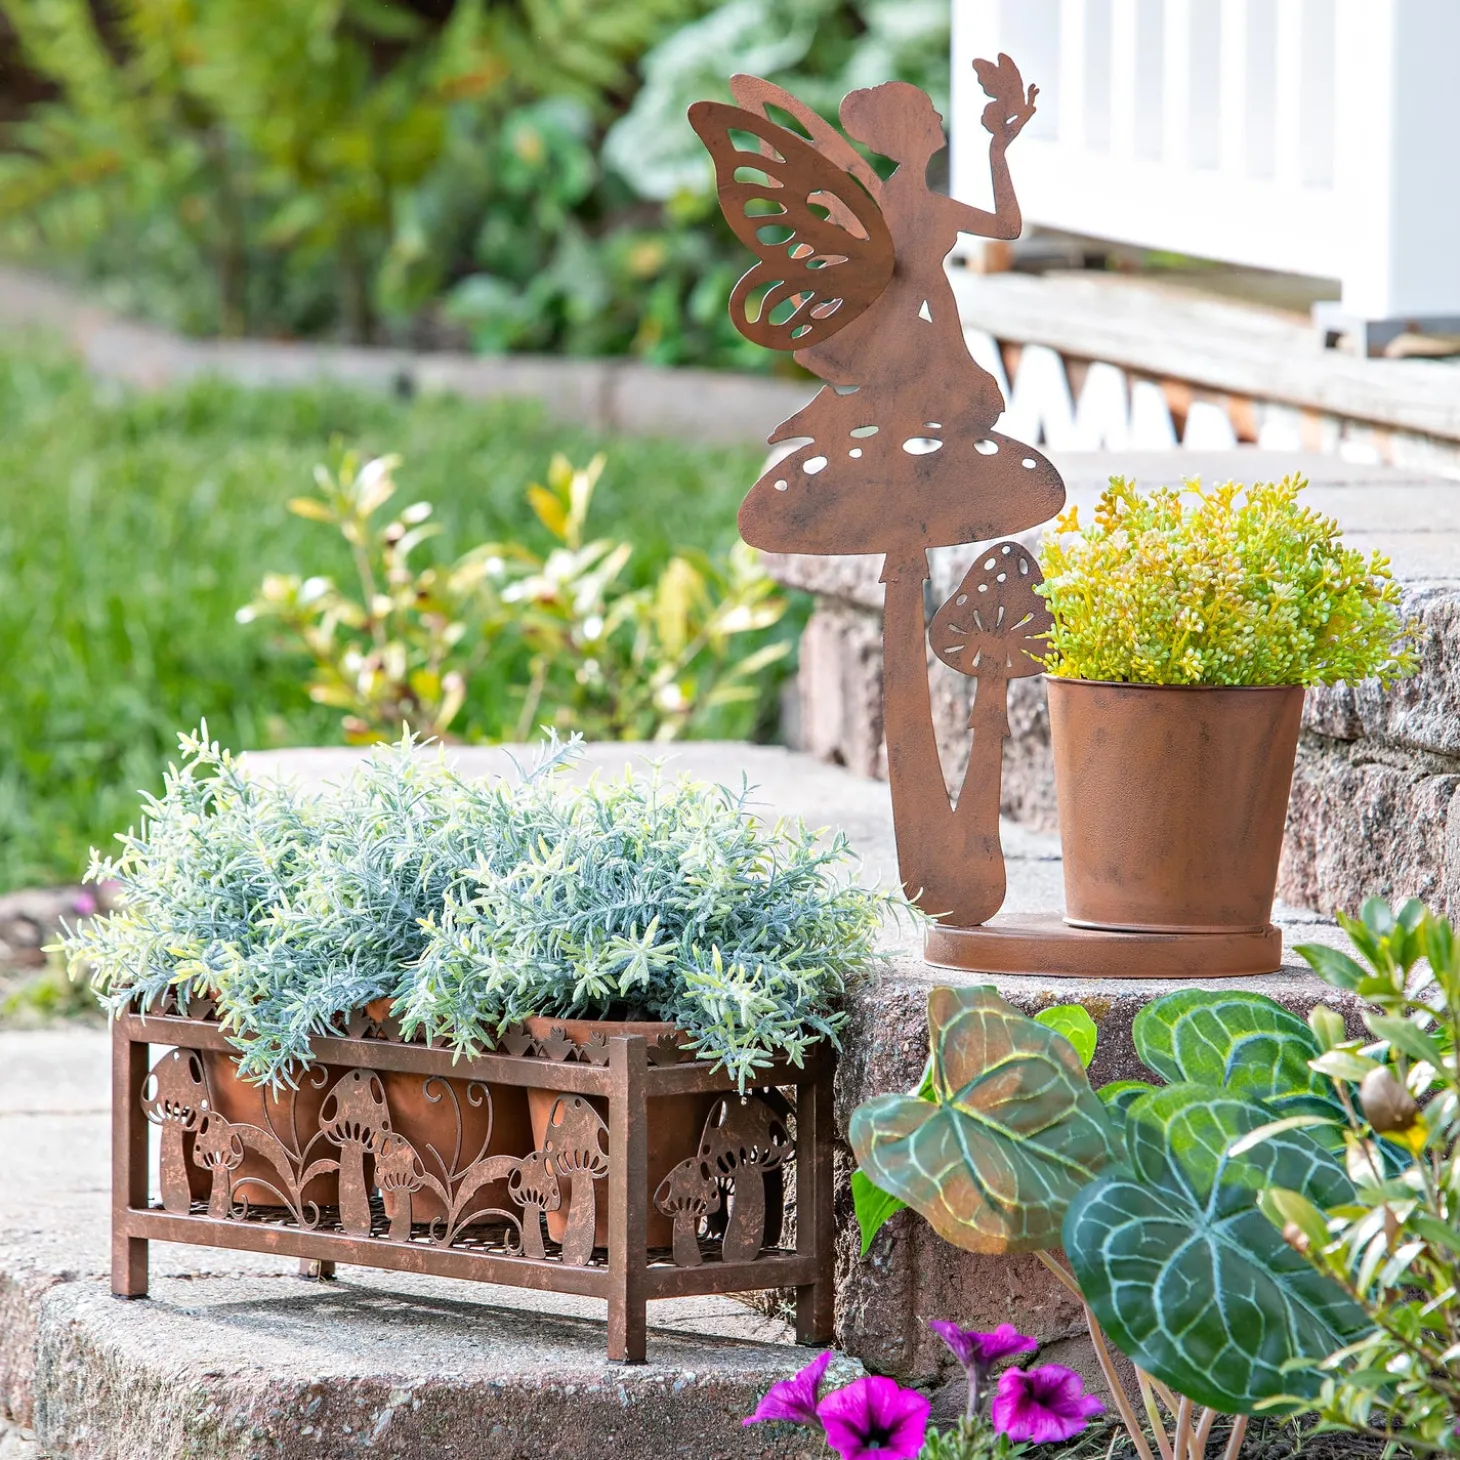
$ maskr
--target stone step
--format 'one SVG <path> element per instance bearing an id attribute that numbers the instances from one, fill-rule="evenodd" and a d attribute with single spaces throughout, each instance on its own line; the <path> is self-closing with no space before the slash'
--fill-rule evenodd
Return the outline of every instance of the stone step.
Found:
<path id="1" fill-rule="evenodd" d="M 605 1324 L 586 1312 L 544 1311 L 542 1297 L 494 1288 L 485 1298 L 468 1285 L 351 1270 L 333 1283 L 305 1282 L 285 1274 L 159 1279 L 149 1300 L 120 1302 L 96 1279 L 50 1285 L 36 1307 L 32 1426 L 42 1452 L 65 1460 L 186 1455 L 218 1460 L 296 1460 L 363 1455 L 438 1460 L 517 1456 L 575 1460 L 587 1455 L 787 1458 L 812 1452 L 804 1436 L 778 1427 L 741 1425 L 768 1384 L 795 1372 L 810 1355 L 786 1343 L 760 1342 L 706 1332 L 716 1315 L 705 1307 L 680 1319 L 691 1328 L 652 1327 L 646 1366 L 611 1365 L 604 1357 Z M 718 1314 L 725 1328 L 757 1326 L 743 1308 Z"/>

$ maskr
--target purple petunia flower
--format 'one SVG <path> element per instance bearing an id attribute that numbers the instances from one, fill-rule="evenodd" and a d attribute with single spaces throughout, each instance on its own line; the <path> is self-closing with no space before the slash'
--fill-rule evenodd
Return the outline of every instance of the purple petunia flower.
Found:
<path id="1" fill-rule="evenodd" d="M 1083 1392 L 1081 1377 L 1069 1368 L 1051 1364 L 1027 1371 L 1011 1368 L 1000 1377 L 991 1409 L 991 1417 L 995 1430 L 1016 1442 L 1046 1443 L 1067 1440 L 1083 1430 L 1091 1416 L 1103 1412 L 1104 1406 L 1100 1400 Z"/>
<path id="2" fill-rule="evenodd" d="M 931 1402 L 924 1396 L 883 1377 L 863 1377 L 829 1395 L 818 1406 L 817 1415 L 823 1425 L 828 1442 L 843 1460 L 911 1460 L 923 1449 Z"/>
<path id="3" fill-rule="evenodd" d="M 783 1421 L 820 1428 L 817 1407 L 819 1386 L 832 1357 L 832 1352 L 827 1350 L 790 1379 L 776 1382 L 761 1399 L 753 1414 L 741 1421 L 745 1425 L 768 1421 Z"/>
<path id="4" fill-rule="evenodd" d="M 1000 1360 L 1017 1354 L 1031 1352 L 1039 1348 L 1036 1340 L 1021 1334 L 1009 1323 L 1002 1324 L 989 1334 L 961 1328 L 952 1322 L 932 1319 L 927 1326 L 942 1339 L 965 1369 L 976 1369 L 985 1377 Z"/>
<path id="5" fill-rule="evenodd" d="M 994 1366 L 1002 1360 L 1018 1354 L 1031 1352 L 1039 1348 L 1036 1340 L 1021 1334 L 1010 1324 L 1001 1324 L 990 1334 L 962 1328 L 951 1322 L 933 1319 L 927 1326 L 942 1339 L 966 1371 L 968 1380 L 967 1414 L 972 1419 L 979 1411 L 983 1392 Z"/>

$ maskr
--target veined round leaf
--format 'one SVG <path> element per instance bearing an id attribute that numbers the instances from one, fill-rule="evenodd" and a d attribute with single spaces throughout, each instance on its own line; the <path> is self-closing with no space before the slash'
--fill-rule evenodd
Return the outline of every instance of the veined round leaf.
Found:
<path id="1" fill-rule="evenodd" d="M 1283 1187 L 1323 1209 L 1353 1199 L 1353 1188 L 1339 1161 L 1301 1131 L 1279 1133 L 1239 1158 L 1226 1155 L 1233 1142 L 1274 1118 L 1273 1108 L 1189 1084 L 1169 1087 L 1135 1101 L 1127 1113 L 1126 1140 L 1130 1168 L 1104 1176 L 1073 1200 L 1064 1223 L 1064 1246 L 1086 1300 L 1112 1339 L 1135 1363 L 1193 1401 L 1230 1413 L 1251 1413 L 1262 1399 L 1310 1391 L 1318 1382 L 1309 1372 L 1283 1370 L 1291 1359 L 1325 1357 L 1368 1329 L 1366 1317 L 1337 1286 L 1311 1269 L 1260 1211 L 1257 1198 L 1265 1188 Z"/>
<path id="2" fill-rule="evenodd" d="M 1262 1099 L 1285 1111 L 1318 1100 L 1324 1109 L 1336 1109 L 1324 1095 L 1324 1085 L 1307 1065 L 1321 1053 L 1316 1037 L 1303 1019 L 1263 995 L 1239 991 L 1221 992 L 1192 988 L 1170 994 L 1142 1008 L 1134 1021 L 1132 1036 L 1139 1058 L 1171 1085 L 1189 1081 L 1223 1089 L 1234 1095 Z"/>
<path id="3" fill-rule="evenodd" d="M 938 988 L 929 997 L 930 1099 L 888 1094 L 862 1104 L 853 1114 L 849 1135 L 859 1163 L 874 1184 L 920 1212 L 944 1239 L 967 1250 L 990 1253 L 1057 1246 L 1063 1214 L 1074 1195 L 1118 1155 L 1110 1118 L 1091 1089 L 1076 1052 L 1064 1037 L 1014 1010 L 989 989 Z"/>

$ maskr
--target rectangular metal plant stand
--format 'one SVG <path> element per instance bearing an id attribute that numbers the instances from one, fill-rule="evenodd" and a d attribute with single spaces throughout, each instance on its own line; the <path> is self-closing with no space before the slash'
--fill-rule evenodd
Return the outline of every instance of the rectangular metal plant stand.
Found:
<path id="1" fill-rule="evenodd" d="M 829 1343 L 833 1316 L 833 1053 L 817 1048 L 800 1069 L 778 1059 L 743 1097 L 726 1071 L 685 1055 L 671 1040 L 605 1033 L 578 1044 L 555 1027 L 542 1037 L 511 1030 L 500 1051 L 454 1061 L 450 1050 L 401 1041 L 392 1023 L 359 1011 L 337 1037 L 318 1038 L 298 1089 L 266 1094 L 237 1080 L 225 1031 L 196 1001 L 190 1009 L 122 1014 L 113 1025 L 113 1292 L 120 1297 L 146 1297 L 150 1240 L 279 1254 L 327 1275 L 341 1262 L 606 1299 L 608 1358 L 643 1363 L 649 1299 L 794 1287 L 798 1341 Z M 650 1153 L 657 1129 L 690 1102 L 695 1134 L 688 1150 Z M 513 1114 L 530 1091 L 545 1113 L 533 1131 Z M 161 1130 L 156 1180 L 149 1168 L 149 1122 Z"/>

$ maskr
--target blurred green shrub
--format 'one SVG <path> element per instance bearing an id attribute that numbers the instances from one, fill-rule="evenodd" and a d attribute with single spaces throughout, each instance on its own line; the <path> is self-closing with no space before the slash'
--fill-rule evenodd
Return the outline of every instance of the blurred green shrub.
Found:
<path id="1" fill-rule="evenodd" d="M 253 602 L 238 612 L 239 621 L 274 620 L 315 663 L 308 691 L 314 702 L 342 710 L 344 736 L 354 744 L 389 740 L 407 727 L 422 736 L 445 737 L 468 698 L 471 679 L 487 660 L 527 663 L 517 710 L 517 681 L 489 738 L 529 739 L 543 726 L 600 739 L 672 739 L 692 729 L 715 707 L 758 702 L 764 695 L 763 673 L 790 654 L 790 642 L 753 637 L 778 624 L 787 606 L 749 548 L 738 542 L 724 559 L 693 551 L 674 554 L 652 583 L 636 588 L 624 579 L 634 544 L 586 536 L 588 509 L 606 458 L 600 453 L 582 470 L 556 454 L 544 484 L 529 485 L 526 500 L 555 543 L 545 555 L 517 542 L 482 543 L 452 563 L 413 569 L 409 556 L 434 532 L 431 504 L 418 501 L 381 526 L 374 519 L 395 493 L 395 457 L 365 462 L 347 454 L 335 475 L 316 467 L 317 495 L 290 501 L 295 515 L 337 528 L 351 549 L 358 592 L 346 592 L 329 577 L 269 574 Z"/>
<path id="2" fill-rule="evenodd" d="M 327 334 L 430 342 L 463 330 L 480 349 L 636 354 L 655 363 L 775 368 L 774 359 L 734 334 L 724 304 L 746 261 L 712 201 L 710 171 L 683 113 L 698 95 L 723 95 L 732 70 L 765 73 L 831 113 L 845 88 L 900 76 L 927 87 L 941 105 L 947 90 L 948 15 L 945 0 L 676 0 L 456 0 L 442 23 L 405 0 L 116 0 L 100 27 L 87 0 L 0 0 L 31 68 L 59 92 L 0 134 L 0 245 L 19 256 L 70 264 L 100 283 L 111 303 L 196 333 Z"/>
<path id="3" fill-rule="evenodd" d="M 369 459 L 396 447 L 410 464 L 401 491 L 433 501 L 441 534 L 411 559 L 452 561 L 475 543 L 511 538 L 547 552 L 554 541 L 526 506 L 523 495 L 556 449 L 581 462 L 608 452 L 592 503 L 597 533 L 636 544 L 624 577 L 636 588 L 653 583 L 677 548 L 722 551 L 735 540 L 735 510 L 764 453 L 752 448 L 613 438 L 551 420 L 530 402 L 473 402 L 429 394 L 407 402 L 335 386 L 261 392 L 210 380 L 145 396 L 119 392 L 39 341 L 0 339 L 0 665 L 0 889 L 71 880 L 134 812 L 138 789 L 156 790 L 175 747 L 175 727 L 202 719 L 238 747 L 339 743 L 339 712 L 310 701 L 296 652 L 278 653 L 265 633 L 241 631 L 233 618 L 268 569 L 329 575 L 346 584 L 354 570 L 344 539 L 287 511 L 286 499 L 338 438 Z M 530 671 L 525 648 L 505 664 L 500 654 L 474 673 L 452 731 L 467 740 L 512 727 Z M 717 738 L 761 737 L 774 730 L 777 687 L 768 674 L 763 703 L 723 706 L 702 717 L 697 733 Z M 807 606 L 799 599 L 770 636 L 794 641 Z"/>

